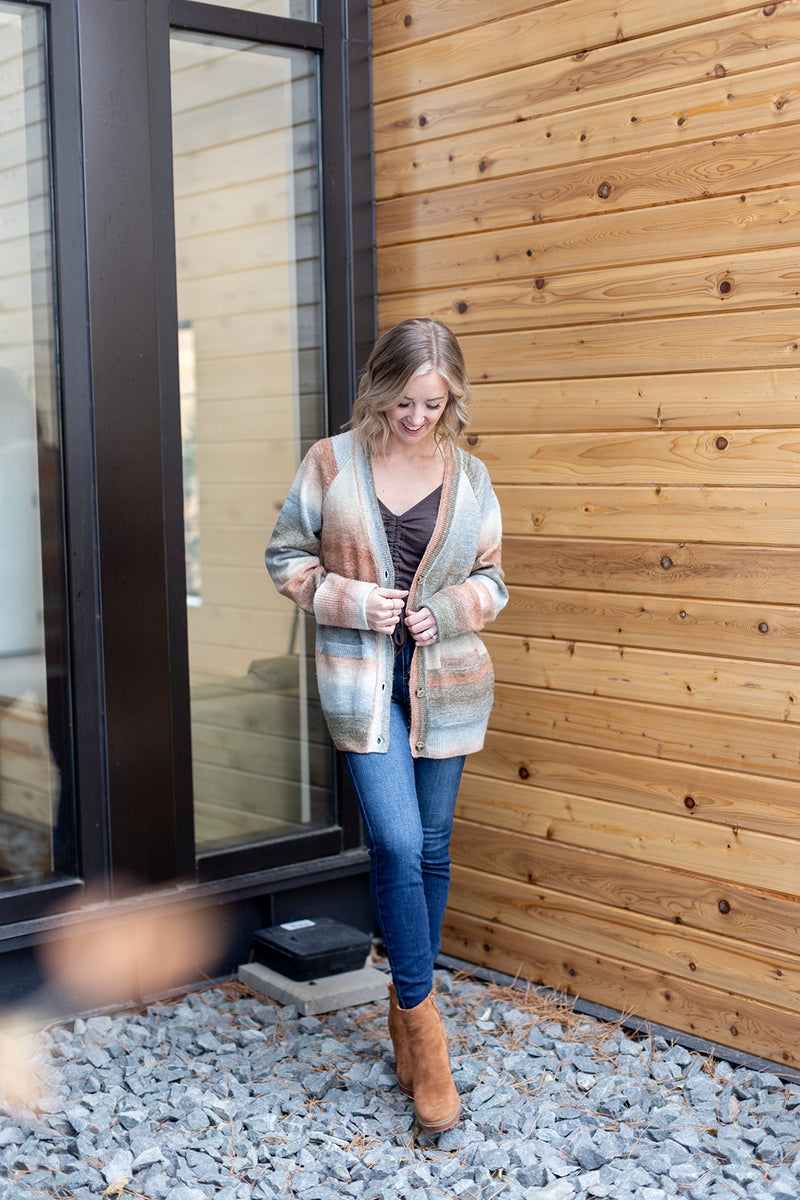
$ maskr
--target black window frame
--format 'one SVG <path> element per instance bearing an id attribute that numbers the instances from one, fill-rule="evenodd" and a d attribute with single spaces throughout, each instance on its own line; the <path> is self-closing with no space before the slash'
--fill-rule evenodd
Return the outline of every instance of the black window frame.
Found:
<path id="1" fill-rule="evenodd" d="M 146 889 L 172 884 L 255 889 L 327 874 L 339 856 L 345 872 L 360 869 L 362 840 L 357 810 L 337 755 L 338 820 L 327 829 L 198 856 L 194 845 L 179 393 L 171 130 L 169 41 L 172 28 L 313 50 L 319 57 L 324 250 L 324 327 L 329 429 L 336 430 L 348 417 L 358 374 L 376 334 L 369 12 L 367 0 L 319 0 L 320 20 L 307 22 L 189 0 L 21 0 L 46 12 L 52 123 L 55 258 L 65 506 L 66 610 L 69 630 L 74 792 L 78 816 L 79 867 L 77 877 L 18 889 L 0 897 L 0 928 L 36 918 L 88 882 L 101 883 L 109 900 L 125 895 L 133 880 Z"/>
<path id="2" fill-rule="evenodd" d="M 61 641 L 67 665 L 63 713 L 66 748 L 61 802 L 73 812 L 75 851 L 79 874 L 42 881 L 34 879 L 0 895 L 0 923 L 12 926 L 65 903 L 82 890 L 85 879 L 103 880 L 109 872 L 105 747 L 102 717 L 104 706 L 103 673 L 97 632 L 100 603 L 95 506 L 96 489 L 88 324 L 89 303 L 87 286 L 79 55 L 75 6 L 44 0 L 17 0 L 17 7 L 38 9 L 44 16 L 44 55 L 47 71 L 47 113 L 49 128 L 54 337 L 59 439 L 59 516 L 62 547 L 60 580 L 45 580 L 45 586 L 60 588 L 64 625 L 55 635 Z M 73 483 L 74 503 L 67 503 L 68 484 Z"/>

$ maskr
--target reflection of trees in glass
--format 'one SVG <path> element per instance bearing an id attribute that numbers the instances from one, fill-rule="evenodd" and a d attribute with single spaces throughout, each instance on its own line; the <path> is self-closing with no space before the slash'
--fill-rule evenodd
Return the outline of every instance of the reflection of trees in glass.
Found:
<path id="1" fill-rule="evenodd" d="M 179 331 L 179 360 L 184 506 L 187 601 L 199 605 L 202 595 L 202 583 L 200 553 L 200 520 L 199 487 L 197 467 L 197 408 L 195 343 L 194 330 L 188 322 L 182 322 Z"/>

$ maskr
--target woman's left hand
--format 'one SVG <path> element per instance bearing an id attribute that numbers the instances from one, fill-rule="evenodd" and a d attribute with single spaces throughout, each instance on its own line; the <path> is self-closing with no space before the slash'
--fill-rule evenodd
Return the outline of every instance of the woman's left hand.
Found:
<path id="1" fill-rule="evenodd" d="M 436 620 L 429 608 L 423 607 L 415 612 L 408 612 L 405 618 L 405 624 L 416 645 L 429 645 L 437 641 L 438 631 Z"/>

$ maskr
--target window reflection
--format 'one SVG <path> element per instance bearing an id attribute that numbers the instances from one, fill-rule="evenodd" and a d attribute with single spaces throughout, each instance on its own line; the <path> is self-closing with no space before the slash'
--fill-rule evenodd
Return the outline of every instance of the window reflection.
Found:
<path id="1" fill-rule="evenodd" d="M 316 0 L 202 0 L 202 2 L 211 2 L 221 6 L 248 10 L 275 16 L 310 21 L 317 20 L 316 5 Z"/>
<path id="2" fill-rule="evenodd" d="M 6 888 L 74 868 L 73 824 L 67 782 L 66 715 L 58 424 L 56 406 L 49 143 L 44 18 L 41 9 L 0 1 L 0 245 L 0 308 L 4 315 L 2 335 L 3 366 L 0 370 L 0 886 Z"/>
<path id="3" fill-rule="evenodd" d="M 316 63 L 312 53 L 176 33 L 172 40 L 173 135 L 188 595 L 188 609 L 196 843 L 198 850 L 249 843 L 329 825 L 333 822 L 332 753 L 315 694 L 312 625 L 270 587 L 263 561 L 265 543 L 305 447 L 323 433 Z"/>

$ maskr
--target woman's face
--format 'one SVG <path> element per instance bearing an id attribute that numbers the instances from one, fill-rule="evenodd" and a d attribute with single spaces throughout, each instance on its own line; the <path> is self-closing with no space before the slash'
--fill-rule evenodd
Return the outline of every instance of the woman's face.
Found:
<path id="1" fill-rule="evenodd" d="M 428 449 L 427 439 L 432 438 L 433 432 L 445 409 L 448 398 L 448 387 L 443 378 L 434 370 L 414 377 L 409 381 L 396 405 L 385 413 L 390 427 L 390 439 L 408 447 L 424 445 Z"/>

